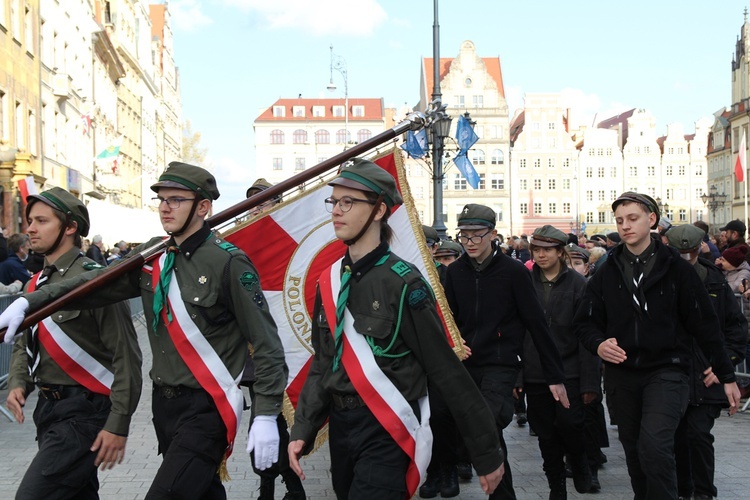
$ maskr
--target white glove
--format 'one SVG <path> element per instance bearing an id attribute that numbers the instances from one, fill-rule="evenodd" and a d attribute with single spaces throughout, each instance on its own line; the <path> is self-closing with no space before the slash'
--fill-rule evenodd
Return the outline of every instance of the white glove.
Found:
<path id="1" fill-rule="evenodd" d="M 7 328 L 4 338 L 5 343 L 12 343 L 17 330 L 25 318 L 29 305 L 28 299 L 20 297 L 10 304 L 0 315 L 0 328 Z"/>
<path id="2" fill-rule="evenodd" d="M 255 467 L 260 470 L 265 470 L 271 467 L 274 463 L 278 461 L 279 451 L 279 434 L 277 424 L 277 416 L 267 415 L 260 415 L 255 417 L 248 434 L 248 439 L 246 452 L 251 453 L 255 449 Z"/>

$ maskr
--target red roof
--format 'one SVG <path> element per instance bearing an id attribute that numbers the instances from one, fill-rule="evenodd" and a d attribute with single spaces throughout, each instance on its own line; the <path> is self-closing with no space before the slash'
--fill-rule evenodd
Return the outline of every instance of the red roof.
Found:
<path id="1" fill-rule="evenodd" d="M 255 121 L 300 122 L 318 121 L 322 122 L 329 121 L 341 121 L 345 117 L 333 117 L 333 106 L 344 106 L 346 102 L 345 98 L 316 99 L 300 98 L 284 99 L 280 98 L 258 116 Z M 349 122 L 383 120 L 385 115 L 384 103 L 382 98 L 348 98 L 349 111 Z M 313 116 L 312 106 L 325 106 L 325 115 L 321 117 Z M 276 118 L 273 114 L 273 109 L 277 106 L 283 106 L 285 110 L 285 116 Z M 364 106 L 364 116 L 353 116 L 351 109 L 359 105 Z M 304 116 L 294 116 L 293 106 L 304 106 L 305 110 Z"/>
<path id="2" fill-rule="evenodd" d="M 501 66 L 499 58 L 482 58 L 488 73 L 496 83 L 501 96 L 505 98 Z M 425 78 L 426 89 L 429 96 L 434 86 L 434 58 L 423 58 L 423 69 Z M 440 77 L 441 83 L 449 71 L 454 58 L 440 58 Z"/>

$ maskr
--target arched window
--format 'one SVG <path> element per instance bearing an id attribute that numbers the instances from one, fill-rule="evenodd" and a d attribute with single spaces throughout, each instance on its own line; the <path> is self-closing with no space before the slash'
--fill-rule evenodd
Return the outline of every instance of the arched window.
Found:
<path id="1" fill-rule="evenodd" d="M 282 130 L 276 129 L 271 131 L 271 144 L 284 144 L 285 140 L 284 133 Z"/>
<path id="2" fill-rule="evenodd" d="M 500 165 L 504 163 L 504 154 L 502 150 L 498 149 L 497 149 L 493 151 L 491 159 L 491 164 L 496 165 Z"/>
<path id="3" fill-rule="evenodd" d="M 293 143 L 296 144 L 303 144 L 307 143 L 307 132 L 302 129 L 298 129 L 294 131 L 293 138 Z"/>
<path id="4" fill-rule="evenodd" d="M 349 142 L 350 136 L 348 130 L 341 129 L 337 131 L 336 136 L 336 143 L 339 144 L 345 144 Z"/>
<path id="5" fill-rule="evenodd" d="M 372 134 L 370 130 L 366 129 L 360 129 L 357 133 L 357 139 L 358 143 L 364 142 L 372 137 Z"/>
<path id="6" fill-rule="evenodd" d="M 330 133 L 326 130 L 317 130 L 315 133 L 315 140 L 316 144 L 329 144 L 330 142 Z"/>
<path id="7" fill-rule="evenodd" d="M 479 149 L 475 150 L 473 150 L 471 155 L 472 163 L 475 165 L 484 165 L 485 163 L 485 154 L 483 150 Z"/>

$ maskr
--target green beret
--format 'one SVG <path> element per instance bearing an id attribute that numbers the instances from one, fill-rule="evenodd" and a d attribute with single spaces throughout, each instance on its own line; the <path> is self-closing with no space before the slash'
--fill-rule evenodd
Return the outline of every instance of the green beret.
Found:
<path id="1" fill-rule="evenodd" d="M 467 230 L 487 228 L 491 229 L 495 229 L 496 214 L 492 209 L 486 206 L 477 204 L 467 204 L 464 207 L 458 217 L 458 230 L 464 229 Z"/>
<path id="2" fill-rule="evenodd" d="M 448 240 L 440 241 L 440 245 L 433 256 L 437 257 L 451 255 L 458 257 L 460 256 L 463 250 L 460 244 L 453 241 Z"/>
<path id="3" fill-rule="evenodd" d="M 706 233 L 701 229 L 691 224 L 685 224 L 678 226 L 673 226 L 666 234 L 670 247 L 671 246 L 683 253 L 696 249 L 700 246 Z"/>
<path id="4" fill-rule="evenodd" d="M 366 192 L 373 192 L 379 195 L 383 195 L 384 201 L 389 209 L 404 202 L 397 188 L 395 180 L 391 174 L 376 164 L 368 160 L 358 158 L 354 158 L 349 165 L 345 167 L 340 171 L 338 176 L 328 184 L 334 186 L 338 185 Z"/>
<path id="5" fill-rule="evenodd" d="M 586 249 L 572 243 L 571 243 L 564 247 L 570 258 L 576 258 L 584 260 L 584 262 L 588 262 L 590 258 L 590 252 Z"/>
<path id="6" fill-rule="evenodd" d="M 615 211 L 618 206 L 624 202 L 632 202 L 639 203 L 645 206 L 648 211 L 656 215 L 656 222 L 650 227 L 655 230 L 661 217 L 661 214 L 659 208 L 655 200 L 651 197 L 647 195 L 630 191 L 622 194 L 612 203 L 612 210 Z"/>
<path id="7" fill-rule="evenodd" d="M 180 162 L 170 162 L 167 168 L 159 178 L 158 182 L 150 186 L 153 191 L 158 193 L 159 188 L 166 187 L 193 191 L 204 198 L 212 201 L 218 199 L 220 195 L 214 176 L 206 170 L 200 167 Z"/>
<path id="8" fill-rule="evenodd" d="M 432 245 L 439 242 L 439 236 L 437 230 L 431 226 L 422 225 L 423 234 L 428 243 L 428 245 Z"/>
<path id="9" fill-rule="evenodd" d="M 55 187 L 39 194 L 29 195 L 27 199 L 26 214 L 28 218 L 33 201 L 41 201 L 52 208 L 65 214 L 67 218 L 77 223 L 79 234 L 84 237 L 88 234 L 90 227 L 90 222 L 87 208 L 83 202 L 71 193 L 59 187 Z"/>
<path id="10" fill-rule="evenodd" d="M 250 197 L 251 195 L 256 194 L 265 190 L 273 186 L 273 184 L 269 182 L 264 178 L 259 178 L 253 183 L 251 187 L 247 189 L 246 193 L 246 197 Z"/>
<path id="11" fill-rule="evenodd" d="M 529 244 L 540 247 L 553 247 L 566 245 L 568 239 L 568 235 L 560 230 L 550 225 L 545 225 L 536 229 L 531 236 Z"/>

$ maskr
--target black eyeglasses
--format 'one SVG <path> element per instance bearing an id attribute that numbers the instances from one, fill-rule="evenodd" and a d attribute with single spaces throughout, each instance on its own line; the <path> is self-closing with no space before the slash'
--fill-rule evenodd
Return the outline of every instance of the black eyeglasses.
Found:
<path id="1" fill-rule="evenodd" d="M 190 199 L 182 197 L 173 197 L 163 198 L 158 196 L 151 199 L 156 207 L 160 207 L 162 203 L 166 202 L 167 206 L 171 209 L 175 209 L 179 208 L 182 202 L 190 201 L 194 201 L 195 198 Z"/>
<path id="2" fill-rule="evenodd" d="M 343 196 L 342 198 L 338 199 L 331 197 L 326 198 L 324 201 L 327 210 L 330 214 L 338 203 L 342 212 L 349 212 L 352 208 L 353 204 L 359 202 L 363 203 L 367 203 L 371 205 L 375 205 L 375 201 L 365 199 L 361 199 L 355 198 L 348 196 Z"/>
<path id="3" fill-rule="evenodd" d="M 462 234 L 458 234 L 457 238 L 461 244 L 466 244 L 470 242 L 474 244 L 479 244 L 485 236 L 489 235 L 493 231 L 488 231 L 481 235 L 477 235 L 469 236 Z"/>

